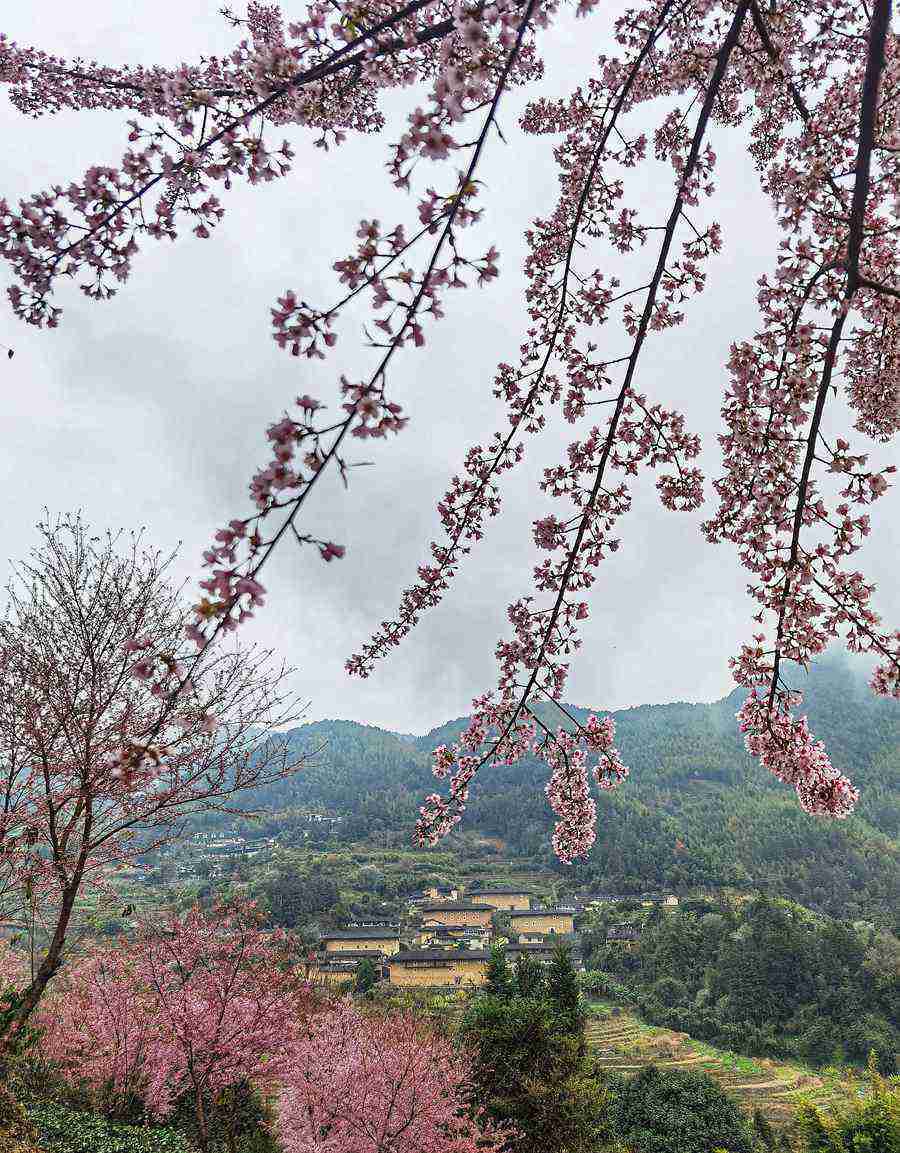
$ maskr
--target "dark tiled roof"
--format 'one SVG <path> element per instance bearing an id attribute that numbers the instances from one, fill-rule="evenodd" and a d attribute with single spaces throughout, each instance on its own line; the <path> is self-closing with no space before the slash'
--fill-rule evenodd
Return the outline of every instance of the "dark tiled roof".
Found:
<path id="1" fill-rule="evenodd" d="M 479 904 L 464 901 L 458 902 L 446 902 L 438 902 L 422 906 L 422 912 L 440 912 L 453 911 L 457 912 L 472 911 L 483 912 L 491 907 L 489 905 Z"/>
<path id="2" fill-rule="evenodd" d="M 531 890 L 521 887 L 512 887 L 487 885 L 476 889 L 469 890 L 469 897 L 487 894 L 498 895 L 518 895 L 529 896 L 533 895 Z"/>
<path id="3" fill-rule="evenodd" d="M 506 952 L 513 953 L 550 953 L 554 952 L 557 945 L 552 940 L 538 943 L 525 943 L 511 944 L 504 947 Z"/>
<path id="4" fill-rule="evenodd" d="M 325 941 L 332 940 L 356 940 L 360 939 L 381 940 L 398 939 L 400 930 L 373 927 L 371 928 L 364 928 L 332 931 L 321 934 L 321 940 Z"/>
<path id="5" fill-rule="evenodd" d="M 521 918 L 526 918 L 538 916 L 565 916 L 572 917 L 575 911 L 571 908 L 536 908 L 529 910 L 511 911 L 508 915 L 510 919 Z"/>
<path id="6" fill-rule="evenodd" d="M 490 958 L 486 951 L 465 949 L 459 950 L 433 949 L 401 951 L 387 958 L 388 964 L 420 960 L 443 960 L 449 963 L 460 960 L 479 961 L 486 961 Z"/>
<path id="7" fill-rule="evenodd" d="M 383 954 L 377 950 L 342 950 L 337 952 L 320 954 L 319 963 L 337 961 L 335 960 L 345 961 L 360 960 L 365 958 L 382 960 Z"/>

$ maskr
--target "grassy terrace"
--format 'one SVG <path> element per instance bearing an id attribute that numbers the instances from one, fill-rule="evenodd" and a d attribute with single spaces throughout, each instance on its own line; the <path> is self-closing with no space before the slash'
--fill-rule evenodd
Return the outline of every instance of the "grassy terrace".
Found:
<path id="1" fill-rule="evenodd" d="M 623 1009 L 617 1012 L 611 1003 L 593 1001 L 590 1005 L 590 1015 L 587 1026 L 587 1038 L 599 1066 L 625 1074 L 633 1073 L 646 1064 L 702 1070 L 710 1074 L 750 1112 L 757 1109 L 770 1121 L 782 1125 L 790 1120 L 801 1095 L 822 1105 L 839 1100 L 863 1086 L 857 1075 L 841 1070 L 813 1070 L 801 1064 L 742 1056 L 693 1039 L 685 1034 L 648 1025 Z"/>

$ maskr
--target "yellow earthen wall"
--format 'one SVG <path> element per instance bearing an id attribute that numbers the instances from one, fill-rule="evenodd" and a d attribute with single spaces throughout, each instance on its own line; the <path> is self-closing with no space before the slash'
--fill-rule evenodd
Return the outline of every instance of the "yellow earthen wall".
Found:
<path id="1" fill-rule="evenodd" d="M 443 910 L 423 913 L 423 921 L 426 926 L 435 924 L 452 925 L 479 925 L 487 927 L 491 922 L 492 909 L 485 907 L 484 910 Z"/>
<path id="2" fill-rule="evenodd" d="M 327 953 L 338 953 L 350 951 L 376 950 L 385 955 L 391 955 L 398 952 L 400 948 L 399 938 L 391 939 L 369 939 L 360 937 L 351 940 L 343 939 L 324 941 L 324 948 Z"/>
<path id="3" fill-rule="evenodd" d="M 310 971 L 309 976 L 310 981 L 315 984 L 328 985 L 337 985 L 354 980 L 354 972 L 335 972 L 323 971 L 316 966 L 313 966 Z"/>
<path id="4" fill-rule="evenodd" d="M 508 911 L 530 910 L 530 899 L 527 895 L 513 894 L 484 894 L 471 893 L 465 898 L 473 903 L 490 905 L 497 909 Z"/>
<path id="5" fill-rule="evenodd" d="M 517 916 L 511 919 L 511 928 L 514 933 L 522 934 L 533 933 L 544 933 L 569 934 L 574 932 L 574 919 L 572 914 L 561 914 L 545 915 L 536 912 L 531 916 Z"/>
<path id="6" fill-rule="evenodd" d="M 459 957 L 451 953 L 448 958 L 448 962 L 426 966 L 421 963 L 396 962 L 390 965 L 390 985 L 410 987 L 461 986 L 481 986 L 486 980 L 487 962 L 482 959 L 467 960 L 462 952 Z"/>

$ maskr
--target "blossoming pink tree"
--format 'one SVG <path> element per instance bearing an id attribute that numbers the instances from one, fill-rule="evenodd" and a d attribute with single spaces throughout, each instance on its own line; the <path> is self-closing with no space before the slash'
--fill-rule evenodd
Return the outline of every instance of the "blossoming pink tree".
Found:
<path id="1" fill-rule="evenodd" d="M 661 503 L 674 511 L 696 509 L 706 496 L 697 440 L 678 411 L 678 381 L 661 397 L 646 396 L 639 382 L 648 347 L 686 319 L 707 282 L 706 261 L 723 243 L 713 214 L 717 159 L 708 138 L 714 122 L 732 150 L 748 147 L 783 237 L 758 291 L 758 330 L 734 334 L 722 401 L 722 467 L 705 536 L 734 546 L 750 576 L 754 630 L 732 662 L 736 682 L 749 690 L 739 721 L 749 749 L 815 813 L 843 817 L 854 807 L 856 790 L 809 731 L 785 662 L 810 663 L 835 636 L 877 658 L 873 691 L 900 697 L 900 633 L 882 624 L 872 604 L 873 585 L 852 563 L 895 469 L 870 453 L 897 433 L 900 286 L 897 282 L 900 58 L 888 0 L 649 0 L 616 21 L 616 54 L 601 57 L 563 100 L 534 99 L 520 121 L 523 132 L 556 136 L 558 202 L 527 228 L 526 340 L 500 362 L 491 388 L 507 407 L 507 422 L 461 454 L 462 465 L 438 507 L 441 530 L 397 610 L 347 662 L 349 673 L 367 677 L 441 597 L 502 503 L 502 483 L 557 407 L 577 429 L 564 459 L 544 472 L 540 490 L 554 504 L 534 521 L 534 541 L 547 556 L 535 569 L 533 587 L 509 607 L 511 635 L 497 643 L 498 686 L 474 700 L 472 722 L 454 747 L 435 750 L 435 772 L 449 779 L 449 794 L 428 797 L 417 830 L 432 843 L 461 819 L 472 780 L 484 765 L 537 752 L 549 765 L 548 797 L 557 814 L 556 849 L 565 860 L 586 852 L 596 835 L 590 777 L 605 788 L 624 777 L 609 721 L 547 723 L 536 702 L 560 702 L 602 560 L 618 548 L 635 475 L 654 469 Z M 380 208 L 359 224 L 353 249 L 333 264 L 343 286 L 331 303 L 310 304 L 299 289 L 286 291 L 272 309 L 273 338 L 296 358 L 340 357 L 335 322 L 345 304 L 362 295 L 371 306 L 372 371 L 362 380 L 337 379 L 343 408 L 333 419 L 300 385 L 297 405 L 266 429 L 273 456 L 249 483 L 253 506 L 215 534 L 189 633 L 201 655 L 263 602 L 262 568 L 285 539 L 316 548 L 327 563 L 344 555 L 342 545 L 303 532 L 302 511 L 328 467 L 347 472 L 347 443 L 401 433 L 407 420 L 390 395 L 390 371 L 399 355 L 421 348 L 457 290 L 496 277 L 498 254 L 484 231 L 485 197 L 476 173 L 509 86 L 541 84 L 541 44 L 553 36 L 563 0 L 413 0 L 409 4 L 313 0 L 285 19 L 277 6 L 251 2 L 233 53 L 176 69 L 113 68 L 2 42 L 0 72 L 14 104 L 26 115 L 102 107 L 127 114 L 129 147 L 119 165 L 93 166 L 81 177 L 0 209 L 0 250 L 16 277 L 10 303 L 23 320 L 44 327 L 60 323 L 56 286 L 75 278 L 89 297 L 106 300 L 127 279 L 143 244 L 185 231 L 206 239 L 225 210 L 217 190 L 283 177 L 292 149 L 272 136 L 293 126 L 313 131 L 325 150 L 354 132 L 384 130 L 378 96 L 391 89 L 425 84 L 427 95 L 387 144 L 386 162 L 400 193 L 416 195 L 416 209 L 382 225 Z M 640 209 L 628 190 L 654 160 L 671 167 L 669 186 L 652 176 L 642 185 L 659 191 L 655 207 Z M 660 109 L 652 139 L 632 125 L 639 108 Z M 605 16 L 602 2 L 577 0 L 587 31 Z M 633 272 L 612 276 L 603 264 L 610 251 Z M 851 415 L 834 405 L 840 391 Z"/>
<path id="2" fill-rule="evenodd" d="M 74 1082 L 121 1099 L 139 1098 L 150 1115 L 163 1118 L 185 1094 L 193 1102 L 201 1150 L 208 1149 L 212 1117 L 209 1112 L 226 1110 L 229 1092 L 242 1085 L 274 1086 L 294 1068 L 296 1047 L 309 1009 L 309 987 L 295 965 L 284 934 L 264 931 L 251 905 L 202 913 L 197 908 L 156 925 L 145 925 L 135 937 L 94 953 L 68 971 L 58 992 L 40 1013 L 42 1054 Z"/>
<path id="3" fill-rule="evenodd" d="M 97 898 L 115 899 L 114 873 L 177 836 L 192 813 L 233 808 L 235 796 L 297 770 L 281 737 L 260 739 L 260 727 L 284 722 L 291 714 L 281 675 L 265 652 L 221 650 L 181 692 L 175 709 L 154 670 L 159 665 L 182 677 L 185 611 L 166 579 L 167 560 L 135 539 L 93 538 L 78 517 L 41 525 L 42 543 L 20 568 L 9 590 L 10 612 L 0 627 L 0 869 L 4 908 L 16 913 L 27 902 L 35 909 L 48 940 L 21 989 L 15 1012 L 0 1017 L 0 1050 L 32 1013 L 63 960 L 65 947 L 78 919 L 77 900 L 87 887 Z"/>
<path id="4" fill-rule="evenodd" d="M 347 1000 L 313 1017 L 288 1070 L 278 1109 L 278 1134 L 287 1153 L 467 1153 L 498 1151 L 504 1147 L 504 1133 L 468 1113 L 469 1071 L 466 1057 L 408 1012 L 383 1016 L 366 1016 Z"/>

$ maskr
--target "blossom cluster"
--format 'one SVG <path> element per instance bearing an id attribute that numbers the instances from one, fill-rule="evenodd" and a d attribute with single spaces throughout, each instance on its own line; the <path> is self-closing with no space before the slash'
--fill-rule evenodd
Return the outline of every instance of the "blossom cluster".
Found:
<path id="1" fill-rule="evenodd" d="M 287 965 L 288 945 L 283 930 L 266 931 L 252 905 L 202 912 L 198 907 L 166 918 L 161 925 L 142 924 L 134 938 L 88 954 L 62 976 L 64 991 L 41 1011 L 42 1053 L 76 1084 L 108 1089 L 121 1099 L 139 1098 L 151 1116 L 164 1117 L 199 1082 L 213 1095 L 242 1082 L 272 1083 L 290 1068 L 309 990 L 295 966 Z"/>
<path id="2" fill-rule="evenodd" d="M 539 758 L 551 769 L 545 791 L 557 819 L 553 837 L 553 849 L 564 863 L 587 854 L 596 836 L 596 806 L 590 791 L 590 776 L 601 790 L 612 789 L 629 775 L 614 745 L 615 724 L 610 716 L 602 719 L 591 713 L 582 725 L 570 712 L 566 714 L 571 725 L 551 731 L 535 710 L 520 705 L 509 693 L 505 699 L 491 693 L 473 702 L 473 713 L 465 730 L 452 746 L 441 745 L 433 751 L 433 773 L 439 778 L 450 778 L 447 798 L 435 793 L 426 798 L 415 829 L 420 843 L 435 844 L 460 822 L 469 798 L 469 786 L 477 771 L 486 764 L 511 765 L 530 755 Z"/>
<path id="3" fill-rule="evenodd" d="M 752 580 L 748 590 L 758 604 L 757 622 L 771 625 L 732 661 L 736 681 L 752 691 L 739 717 L 749 747 L 778 778 L 794 785 L 806 810 L 843 817 L 853 808 L 857 793 L 793 712 L 803 699 L 785 680 L 785 661 L 805 666 L 842 634 L 851 651 L 874 653 L 880 660 L 871 684 L 876 692 L 900 697 L 900 637 L 884 629 L 870 602 L 873 586 L 847 564 L 872 530 L 868 508 L 888 491 L 894 465 L 870 466 L 869 453 L 852 447 L 850 435 L 827 437 L 823 427 L 824 410 L 842 366 L 857 430 L 884 442 L 898 428 L 896 300 L 876 289 L 894 275 L 900 250 L 891 221 L 900 184 L 896 163 L 878 163 L 879 135 L 892 135 L 897 117 L 889 102 L 876 114 L 876 93 L 871 84 L 873 40 L 839 44 L 840 35 L 807 41 L 796 21 L 790 21 L 772 46 L 783 69 L 795 58 L 818 71 L 818 106 L 814 114 L 795 94 L 792 111 L 800 104 L 801 130 L 792 134 L 788 115 L 767 113 L 757 129 L 766 146 L 765 184 L 787 235 L 781 242 L 776 275 L 762 279 L 757 297 L 764 324 L 753 340 L 733 345 L 728 366 L 731 380 L 723 408 L 725 470 L 715 486 L 720 506 L 704 527 L 708 539 L 733 541 Z M 848 172 L 844 162 L 853 149 L 854 124 L 840 108 L 873 108 L 868 134 L 856 140 L 856 165 Z M 882 84 L 892 87 L 900 67 L 894 38 L 886 43 Z M 860 318 L 854 332 L 846 333 L 855 308 Z M 868 202 L 859 194 L 865 179 Z"/>

